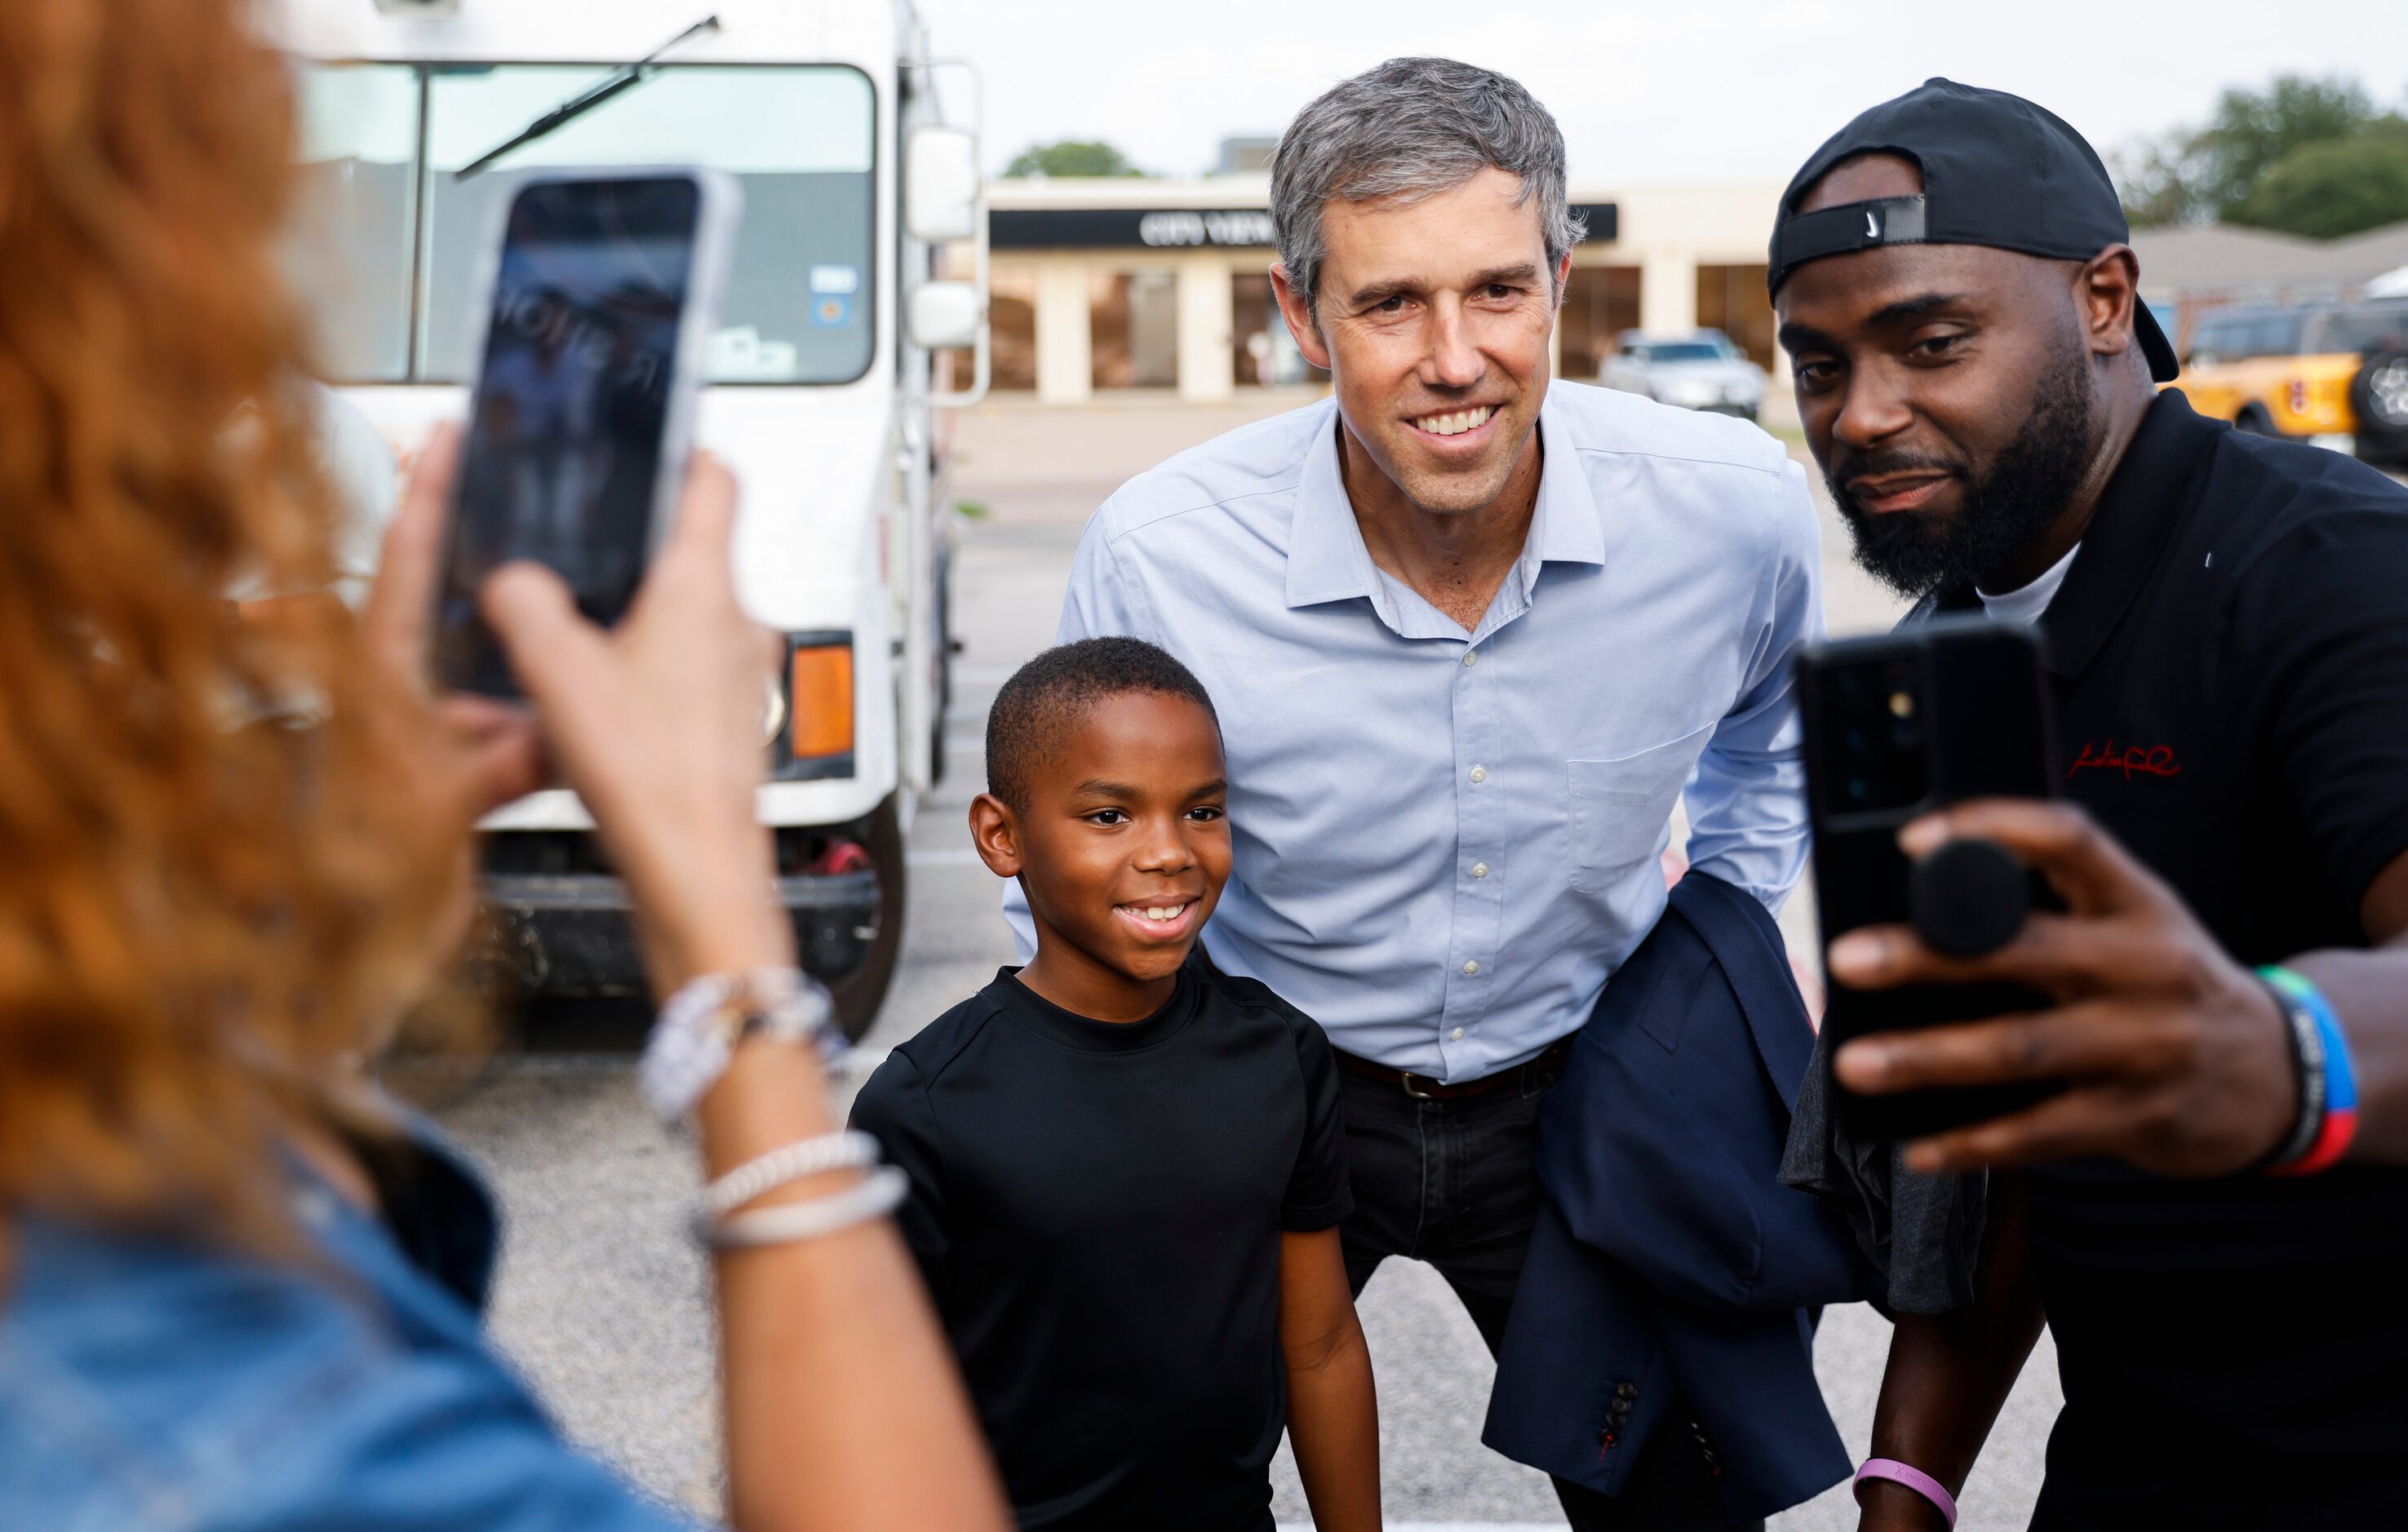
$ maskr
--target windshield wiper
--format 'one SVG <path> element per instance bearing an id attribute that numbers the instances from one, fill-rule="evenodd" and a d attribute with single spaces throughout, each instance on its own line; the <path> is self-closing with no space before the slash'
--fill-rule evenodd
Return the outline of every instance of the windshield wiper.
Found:
<path id="1" fill-rule="evenodd" d="M 476 175 L 509 152 L 546 136 L 623 92 L 650 78 L 644 71 L 664 54 L 699 34 L 717 32 L 722 24 L 715 13 L 700 20 L 637 62 L 624 65 L 605 79 L 544 114 L 511 137 L 480 155 L 452 174 L 456 182 Z"/>

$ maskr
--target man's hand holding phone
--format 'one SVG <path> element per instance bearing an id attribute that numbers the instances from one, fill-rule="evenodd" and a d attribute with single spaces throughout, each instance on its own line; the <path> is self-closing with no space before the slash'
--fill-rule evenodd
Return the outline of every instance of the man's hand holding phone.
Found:
<path id="1" fill-rule="evenodd" d="M 1975 799 L 1915 819 L 1899 834 L 1902 850 L 1919 859 L 1953 838 L 1979 837 L 2000 845 L 2044 876 L 2066 906 L 2063 913 L 2034 911 L 2014 938 L 1985 956 L 1951 958 L 1933 950 L 1906 924 L 1859 926 L 1832 941 L 1827 956 L 1831 978 L 1859 991 L 1933 983 L 2013 982 L 2050 997 L 2052 1008 L 1989 1019 L 1874 1034 L 1846 1041 L 1834 1055 L 1835 1073 L 1846 1089 L 1875 1096 L 1928 1088 L 2068 1081 L 2070 1087 L 2021 1111 L 1916 1140 L 1907 1147 L 1908 1165 L 1925 1172 L 2093 1156 L 2114 1157 L 2165 1175 L 2205 1176 L 2241 1171 L 2269 1154 L 2293 1124 L 2299 1099 L 2282 1011 L 2262 982 L 2227 953 L 2174 894 L 2075 806 L 2060 802 Z"/>

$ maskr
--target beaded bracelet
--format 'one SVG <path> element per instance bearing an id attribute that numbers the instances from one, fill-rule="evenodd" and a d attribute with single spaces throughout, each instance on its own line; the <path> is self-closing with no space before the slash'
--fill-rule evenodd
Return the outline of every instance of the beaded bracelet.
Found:
<path id="1" fill-rule="evenodd" d="M 701 1195 L 701 1211 L 710 1219 L 721 1219 L 779 1186 L 837 1169 L 866 1168 L 876 1164 L 881 1156 L 878 1142 L 867 1133 L 842 1131 L 792 1142 L 743 1164 L 710 1184 Z"/>
<path id="2" fill-rule="evenodd" d="M 2264 1171 L 2271 1176 L 2303 1176 L 2326 1170 L 2343 1159 L 2354 1139 L 2358 1114 L 2354 1066 L 2345 1033 L 2329 1001 L 2311 981 L 2286 966 L 2266 965 L 2258 970 L 2284 1011 L 2301 1083 L 2299 1122 Z"/>
<path id="3" fill-rule="evenodd" d="M 781 1204 L 715 1219 L 697 1211 L 693 1225 L 696 1239 L 710 1250 L 730 1251 L 806 1240 L 830 1235 L 884 1215 L 901 1202 L 909 1191 L 909 1178 L 899 1167 L 885 1165 L 838 1192 L 809 1201 Z"/>
<path id="4" fill-rule="evenodd" d="M 795 968 L 765 968 L 747 972 L 700 975 L 681 988 L 665 1004 L 638 1065 L 638 1082 L 645 1098 L 665 1120 L 676 1121 L 688 1113 L 728 1067 L 738 1043 L 755 1034 L 815 1045 L 824 1064 L 841 1053 L 847 1042 L 834 1023 L 832 1000 L 819 981 Z"/>

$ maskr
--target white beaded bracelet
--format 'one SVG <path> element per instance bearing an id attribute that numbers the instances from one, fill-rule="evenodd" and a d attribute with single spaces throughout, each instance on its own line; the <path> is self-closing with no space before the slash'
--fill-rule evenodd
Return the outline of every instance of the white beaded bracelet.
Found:
<path id="1" fill-rule="evenodd" d="M 780 1185 L 836 1169 L 867 1167 L 877 1163 L 881 1155 L 878 1142 L 867 1133 L 846 1131 L 832 1133 L 790 1143 L 742 1165 L 710 1184 L 701 1195 L 701 1210 L 706 1217 L 718 1220 Z"/>
<path id="2" fill-rule="evenodd" d="M 805 1202 L 786 1203 L 714 1220 L 698 1212 L 695 1221 L 695 1237 L 708 1248 L 725 1251 L 807 1240 L 832 1234 L 886 1214 L 904 1199 L 909 1188 L 908 1176 L 898 1167 L 886 1165 L 841 1191 Z"/>
<path id="3" fill-rule="evenodd" d="M 824 985 L 795 968 L 767 968 L 740 973 L 703 975 L 683 985 L 663 1007 L 638 1066 L 638 1083 L 648 1102 L 666 1121 L 683 1117 L 727 1068 L 737 1045 L 754 1032 L 789 1041 L 814 1043 L 825 1063 L 844 1051 L 845 1039 L 833 1022 L 833 1004 Z"/>

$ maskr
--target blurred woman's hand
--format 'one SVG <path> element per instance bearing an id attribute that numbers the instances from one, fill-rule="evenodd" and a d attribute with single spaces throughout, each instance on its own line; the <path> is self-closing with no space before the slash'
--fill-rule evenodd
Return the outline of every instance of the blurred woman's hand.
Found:
<path id="1" fill-rule="evenodd" d="M 373 658 L 390 683 L 420 697 L 437 723 L 431 738 L 408 742 L 417 764 L 428 770 L 431 792 L 441 810 L 474 820 L 544 785 L 545 771 L 538 730 L 524 709 L 495 699 L 465 694 L 435 695 L 428 676 L 429 634 L 445 541 L 446 514 L 462 437 L 458 425 L 438 425 L 417 458 L 398 508 L 383 538 L 378 573 L 363 615 L 363 629 Z"/>
<path id="2" fill-rule="evenodd" d="M 482 593 L 482 609 L 537 710 L 554 762 L 590 808 L 614 862 L 630 887 L 652 982 L 664 996 L 695 975 L 793 963 L 793 936 L 773 901 L 771 840 L 755 818 L 754 793 L 764 771 L 762 723 L 774 669 L 774 643 L 738 606 L 730 566 L 737 483 L 717 460 L 697 454 L 678 508 L 675 524 L 623 623 L 606 631 L 579 614 L 566 584 L 543 566 L 521 562 L 496 571 Z"/>
<path id="3" fill-rule="evenodd" d="M 385 722 L 395 737 L 380 742 L 380 757 L 391 766 L 392 791 L 418 795 L 432 835 L 461 838 L 448 908 L 436 925 L 429 961 L 439 962 L 467 937 L 474 913 L 472 850 L 462 833 L 489 811 L 544 786 L 546 772 L 538 730 L 524 709 L 486 696 L 435 694 L 429 677 L 429 634 L 445 538 L 446 513 L 461 440 L 457 425 L 438 425 L 417 459 L 391 525 L 383 537 L 378 570 L 362 616 L 362 634 L 381 683 L 415 700 L 417 707 L 387 712 Z"/>

